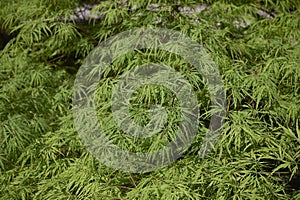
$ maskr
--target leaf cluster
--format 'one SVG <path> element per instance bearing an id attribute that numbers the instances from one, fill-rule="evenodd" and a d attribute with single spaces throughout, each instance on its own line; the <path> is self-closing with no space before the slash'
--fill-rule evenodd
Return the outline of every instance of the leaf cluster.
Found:
<path id="1" fill-rule="evenodd" d="M 300 165 L 300 56 L 300 12 L 297 0 L 256 0 L 238 1 L 234 0 L 170 1 L 166 0 L 158 1 L 131 0 L 123 1 L 67 0 L 63 1 L 53 0 L 22 0 L 16 1 L 2 0 L 0 4 L 0 30 L 11 36 L 0 52 L 0 199 L 223 199 L 299 199 Z M 114 85 L 123 74 L 137 66 L 151 61 L 169 66 L 183 74 L 191 84 L 196 92 L 199 104 L 201 117 L 197 136 L 182 158 L 169 166 L 160 170 L 143 174 L 132 174 L 111 169 L 101 163 L 86 150 L 76 132 L 72 114 L 72 98 L 73 86 L 78 68 L 89 53 L 101 42 L 118 33 L 140 26 L 163 27 L 179 31 L 194 39 L 207 50 L 219 68 L 225 86 L 227 103 L 226 120 L 220 139 L 212 151 L 203 159 L 199 158 L 198 153 L 209 125 L 210 113 L 210 102 L 209 93 L 200 74 L 180 57 L 164 51 L 146 49 L 125 54 L 114 61 L 106 70 L 98 86 L 95 99 L 98 118 L 106 133 L 117 146 L 134 151 L 146 152 L 161 148 L 173 138 L 179 119 L 180 103 L 168 89 L 155 85 L 151 85 L 140 88 L 132 95 L 130 112 L 136 124 L 145 125 L 152 119 L 148 112 L 152 105 L 160 105 L 166 107 L 168 123 L 162 134 L 143 140 L 130 137 L 121 130 L 113 120 L 111 113 L 111 93 Z M 91 4 L 91 15 L 85 19 L 78 18 L 77 8 Z"/>

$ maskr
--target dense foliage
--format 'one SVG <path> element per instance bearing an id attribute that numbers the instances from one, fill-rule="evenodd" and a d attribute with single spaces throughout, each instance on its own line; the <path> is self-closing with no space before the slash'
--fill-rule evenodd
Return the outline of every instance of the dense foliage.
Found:
<path id="1" fill-rule="evenodd" d="M 0 7 L 1 44 L 0 59 L 0 199 L 173 199 L 300 199 L 300 120 L 300 12 L 297 0 L 243 0 L 161 1 L 129 0 L 125 1 L 68 0 L 1 0 Z M 209 95 L 200 76 L 181 59 L 166 52 L 139 51 L 128 54 L 114 61 L 101 81 L 97 93 L 99 119 L 108 132 L 113 135 L 114 142 L 124 148 L 133 149 L 142 151 L 146 145 L 150 150 L 159 148 L 165 140 L 159 136 L 146 141 L 134 141 L 120 132 L 108 113 L 110 108 L 109 99 L 113 85 L 120 75 L 133 67 L 149 61 L 164 63 L 185 75 L 195 88 L 203 116 L 200 123 L 199 133 L 193 144 L 183 157 L 168 167 L 150 173 L 140 174 L 126 173 L 109 168 L 97 161 L 83 146 L 74 127 L 72 112 L 72 90 L 77 71 L 84 59 L 101 41 L 120 32 L 143 26 L 164 27 L 182 32 L 203 45 L 219 67 L 226 89 L 228 107 L 225 125 L 220 139 L 214 149 L 202 160 L 197 154 L 209 122 Z M 160 104 L 168 108 L 178 105 L 169 90 L 155 86 L 145 86 L 136 92 L 132 100 L 132 114 L 137 123 L 144 124 L 150 121 L 145 114 L 152 104 Z M 93 5 L 91 18 L 80 17 L 77 11 L 81 6 Z M 170 112 L 169 125 L 176 124 L 176 109 Z"/>

